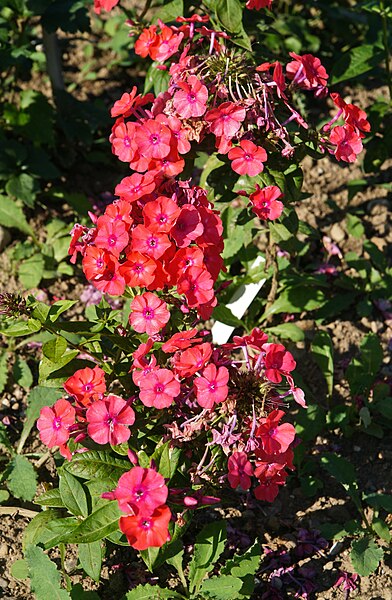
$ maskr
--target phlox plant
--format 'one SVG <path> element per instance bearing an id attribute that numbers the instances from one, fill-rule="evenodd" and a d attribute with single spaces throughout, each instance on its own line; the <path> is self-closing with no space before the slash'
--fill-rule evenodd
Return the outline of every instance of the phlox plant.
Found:
<path id="1" fill-rule="evenodd" d="M 30 297 L 24 304 L 19 300 L 17 309 L 28 317 L 27 328 L 49 330 L 55 337 L 44 345 L 40 374 L 40 384 L 61 389 L 61 397 L 41 409 L 37 424 L 41 441 L 52 451 L 58 449 L 63 459 L 58 467 L 60 486 L 39 496 L 38 503 L 53 509 L 53 521 L 27 533 L 26 545 L 33 543 L 49 548 L 59 543 L 87 544 L 99 554 L 96 544 L 105 539 L 137 549 L 150 569 L 173 555 L 170 550 L 188 529 L 194 512 L 247 494 L 261 502 L 273 502 L 293 468 L 293 449 L 299 441 L 287 415 L 291 407 L 306 409 L 305 393 L 294 383 L 296 362 L 290 352 L 257 327 L 219 346 L 213 342 L 209 323 L 222 291 L 229 285 L 224 258 L 225 230 L 220 211 L 234 200 L 242 206 L 244 221 L 259 229 L 287 214 L 301 184 L 288 176 L 306 153 L 321 158 L 326 152 L 347 163 L 353 162 L 362 149 L 362 139 L 370 127 L 364 112 L 335 93 L 330 95 L 336 114 L 319 128 L 300 113 L 301 95 L 309 94 L 322 104 L 328 96 L 328 73 L 315 55 L 290 53 L 285 64 L 270 58 L 256 65 L 250 48 L 244 50 L 223 3 L 211 4 L 210 13 L 176 17 L 174 25 L 159 20 L 150 25 L 134 19 L 129 24 L 136 54 L 153 62 L 164 86 L 157 94 L 129 88 L 111 107 L 113 122 L 110 138 L 113 153 L 131 170 L 114 188 L 115 200 L 100 214 L 90 214 L 92 226 L 74 225 L 69 252 L 72 263 L 80 263 L 87 281 L 104 295 L 119 299 L 121 308 L 113 309 L 106 300 L 89 312 L 90 319 L 79 324 L 59 317 L 71 305 L 64 301 L 48 307 Z M 199 151 L 211 156 L 232 183 L 229 197 L 214 197 L 213 188 L 200 171 Z M 246 10 L 271 8 L 272 1 L 248 1 L 245 7 L 234 1 L 235 10 Z M 95 0 L 96 11 L 109 10 L 118 2 Z M 4 310 L 15 311 L 15 299 L 3 297 Z M 89 575 L 93 572 L 82 552 L 81 565 Z M 57 512 L 67 508 L 73 517 Z"/>

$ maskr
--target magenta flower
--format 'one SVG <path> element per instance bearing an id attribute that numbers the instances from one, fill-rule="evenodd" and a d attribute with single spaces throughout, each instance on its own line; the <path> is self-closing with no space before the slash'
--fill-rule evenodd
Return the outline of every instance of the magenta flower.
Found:
<path id="1" fill-rule="evenodd" d="M 120 510 L 129 515 L 138 515 L 136 514 L 151 515 L 154 510 L 165 503 L 168 495 L 168 488 L 166 487 L 164 477 L 153 469 L 136 466 L 131 469 L 120 477 L 117 487 L 113 493 L 118 502 Z"/>
<path id="2" fill-rule="evenodd" d="M 231 486 L 234 489 L 240 485 L 243 490 L 248 490 L 251 485 L 251 477 L 253 474 L 253 468 L 245 452 L 235 452 L 228 458 L 228 479 Z"/>
<path id="3" fill-rule="evenodd" d="M 149 373 L 139 380 L 139 385 L 141 390 L 139 395 L 140 399 L 145 406 L 159 408 L 166 408 L 172 404 L 173 400 L 180 392 L 180 384 L 174 376 L 173 372 L 169 369 L 158 369 Z"/>
<path id="4" fill-rule="evenodd" d="M 181 89 L 175 93 L 173 99 L 173 104 L 179 115 L 183 118 L 187 119 L 193 117 L 199 117 L 205 114 L 208 97 L 208 90 L 194 74 L 187 78 L 187 82 L 177 82 L 177 86 Z"/>
<path id="5" fill-rule="evenodd" d="M 265 374 L 268 380 L 274 383 L 280 383 L 282 380 L 282 374 L 286 374 L 294 370 L 296 366 L 296 362 L 290 352 L 286 350 L 284 345 L 269 343 L 262 346 L 266 353 L 264 360 Z"/>
<path id="6" fill-rule="evenodd" d="M 284 411 L 278 410 L 274 410 L 269 414 L 267 418 L 262 418 L 259 426 L 256 432 L 256 437 L 261 440 L 263 449 L 268 454 L 282 453 L 286 451 L 295 438 L 295 429 L 292 424 L 286 423 L 279 425 L 281 418 L 285 415 Z"/>
<path id="7" fill-rule="evenodd" d="M 153 293 L 147 292 L 143 294 L 136 296 L 131 303 L 131 308 L 132 312 L 129 318 L 129 321 L 134 330 L 141 334 L 145 332 L 150 336 L 156 334 L 166 325 L 170 318 L 170 312 L 168 311 L 166 303 Z"/>
<path id="8" fill-rule="evenodd" d="M 104 399 L 94 402 L 87 410 L 86 415 L 86 419 L 88 423 L 87 430 L 89 436 L 98 444 L 108 444 L 117 445 L 127 441 L 131 435 L 128 426 L 133 424 L 135 420 L 135 414 L 133 410 L 126 401 L 115 395 L 111 394 Z"/>
<path id="9" fill-rule="evenodd" d="M 236 134 L 245 118 L 246 112 L 244 108 L 238 106 L 234 103 L 230 102 L 224 102 L 217 108 L 211 109 L 205 116 L 205 120 L 210 123 L 210 131 L 218 137 L 222 137 L 230 139 Z"/>
<path id="10" fill-rule="evenodd" d="M 202 375 L 194 380 L 194 385 L 196 389 L 196 398 L 199 405 L 204 408 L 208 409 L 212 409 L 215 404 L 222 402 L 225 400 L 228 394 L 228 387 L 229 373 L 226 367 L 219 367 L 218 370 L 214 364 L 209 364 L 203 371 Z"/>
<path id="11" fill-rule="evenodd" d="M 358 154 L 362 151 L 363 147 L 360 135 L 358 133 L 352 126 L 347 124 L 343 126 L 337 126 L 332 129 L 329 140 L 336 147 L 333 151 L 336 159 L 351 163 L 355 161 Z"/>
<path id="12" fill-rule="evenodd" d="M 231 168 L 237 173 L 243 175 L 255 176 L 262 172 L 264 167 L 263 162 L 267 161 L 267 153 L 263 148 L 256 145 L 252 142 L 248 140 L 241 140 L 239 147 L 232 148 L 228 154 L 228 158 L 232 161 Z"/>
<path id="13" fill-rule="evenodd" d="M 49 448 L 65 444 L 70 437 L 69 428 L 75 424 L 75 419 L 76 411 L 68 401 L 62 398 L 57 401 L 53 407 L 43 407 L 40 412 L 40 416 L 37 422 L 37 427 L 40 433 L 40 439 Z"/>
<path id="14" fill-rule="evenodd" d="M 113 221 L 104 223 L 103 226 L 98 227 L 98 232 L 95 241 L 95 245 L 99 248 L 105 249 L 112 253 L 117 258 L 127 245 L 129 240 L 129 236 L 127 232 L 125 223 L 120 220 L 113 220 Z"/>
<path id="15" fill-rule="evenodd" d="M 252 209 L 259 218 L 265 220 L 265 219 L 274 220 L 280 217 L 283 211 L 284 207 L 283 203 L 278 199 L 283 196 L 281 190 L 276 186 L 268 186 L 262 189 L 256 184 L 256 191 L 249 196 L 252 207 Z"/>

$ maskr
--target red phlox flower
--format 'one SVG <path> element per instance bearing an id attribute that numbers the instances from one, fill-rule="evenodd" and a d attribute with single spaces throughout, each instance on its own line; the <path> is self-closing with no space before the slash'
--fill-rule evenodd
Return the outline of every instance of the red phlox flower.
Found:
<path id="1" fill-rule="evenodd" d="M 150 373 L 158 369 L 157 362 L 155 356 L 151 356 L 149 361 L 145 360 L 145 358 L 143 362 L 139 361 L 135 361 L 132 367 L 133 370 L 132 375 L 132 379 L 135 385 L 140 386 L 140 383 L 143 378 Z"/>
<path id="2" fill-rule="evenodd" d="M 174 141 L 170 151 L 168 155 L 161 159 L 157 159 L 151 160 L 148 167 L 152 172 L 156 172 L 157 174 L 161 174 L 168 178 L 175 177 L 183 171 L 185 165 L 185 161 L 179 155 L 177 151 L 174 147 L 176 140 L 175 136 L 173 134 Z"/>
<path id="3" fill-rule="evenodd" d="M 284 485 L 287 477 L 287 473 L 283 470 L 279 470 L 273 477 L 262 480 L 260 484 L 254 490 L 254 494 L 257 499 L 266 501 L 273 502 L 277 496 L 279 492 L 279 486 Z"/>
<path id="4" fill-rule="evenodd" d="M 230 139 L 237 133 L 241 126 L 241 124 L 244 120 L 246 115 L 245 109 L 231 102 L 224 102 L 219 107 L 209 110 L 205 116 L 205 120 L 210 124 L 210 131 L 218 137 L 222 137 Z"/>
<path id="5" fill-rule="evenodd" d="M 139 344 L 139 346 L 132 354 L 134 361 L 134 366 L 138 368 L 143 368 L 147 364 L 146 357 L 151 350 L 154 344 L 154 340 L 152 338 L 148 338 L 147 342 Z"/>
<path id="6" fill-rule="evenodd" d="M 272 1 L 274 0 L 248 0 L 246 4 L 246 8 L 251 9 L 257 10 L 261 10 L 262 8 L 266 8 L 271 9 Z"/>
<path id="7" fill-rule="evenodd" d="M 169 274 L 171 284 L 175 285 L 180 277 L 185 273 L 187 269 L 193 266 L 204 268 L 204 255 L 202 250 L 198 247 L 194 246 L 189 247 L 178 250 L 173 258 L 167 265 L 167 270 Z"/>
<path id="8" fill-rule="evenodd" d="M 132 313 L 130 314 L 129 321 L 134 330 L 140 333 L 146 333 L 150 336 L 159 332 L 166 324 L 170 318 L 170 312 L 168 311 L 166 303 L 156 295 L 150 292 L 145 292 L 144 294 L 136 296 L 131 303 L 131 307 Z"/>
<path id="9" fill-rule="evenodd" d="M 239 485 L 244 490 L 248 490 L 251 486 L 251 477 L 253 474 L 253 468 L 245 452 L 235 452 L 228 458 L 228 478 L 231 488 L 236 489 Z"/>
<path id="10" fill-rule="evenodd" d="M 229 372 L 226 367 L 222 366 L 217 369 L 214 364 L 209 364 L 203 371 L 201 376 L 194 379 L 194 385 L 196 393 L 196 399 L 201 408 L 212 409 L 215 404 L 223 402 L 227 398 L 228 392 L 228 388 Z"/>
<path id="11" fill-rule="evenodd" d="M 111 110 L 111 116 L 116 117 L 120 116 L 127 117 L 132 113 L 132 108 L 136 108 L 142 106 L 151 102 L 154 100 L 154 95 L 150 93 L 143 96 L 137 93 L 137 87 L 134 85 L 130 93 L 124 93 L 119 100 L 116 101 Z"/>
<path id="12" fill-rule="evenodd" d="M 212 353 L 212 347 L 210 343 L 206 342 L 201 344 L 198 344 L 182 352 L 177 352 L 173 358 L 173 367 L 175 372 L 181 377 L 189 377 L 204 368 L 211 357 Z"/>
<path id="13" fill-rule="evenodd" d="M 359 135 L 362 139 L 366 135 L 361 132 L 369 132 L 371 128 L 370 129 L 370 124 L 367 120 L 367 116 L 366 112 L 362 110 L 358 107 L 352 104 L 347 103 L 342 99 L 338 93 L 331 93 L 331 97 L 336 106 L 342 110 L 344 119 L 347 124 L 352 126 L 354 129 L 358 130 Z"/>
<path id="14" fill-rule="evenodd" d="M 112 133 L 109 139 L 112 144 L 112 152 L 123 162 L 130 162 L 133 158 L 137 147 L 134 141 L 135 131 L 135 124 L 130 122 L 125 123 L 120 117 L 116 122 L 112 129 Z"/>
<path id="15" fill-rule="evenodd" d="M 132 231 L 131 250 L 136 251 L 148 256 L 156 260 L 160 258 L 171 246 L 168 236 L 165 234 L 153 232 L 148 229 L 143 225 L 139 225 Z"/>
<path id="16" fill-rule="evenodd" d="M 188 348 L 195 343 L 199 342 L 203 338 L 196 337 L 199 331 L 195 328 L 190 330 L 185 330 L 181 332 L 176 333 L 167 340 L 162 346 L 162 351 L 166 353 L 173 353 L 179 350 L 183 350 Z"/>
<path id="17" fill-rule="evenodd" d="M 295 438 L 295 429 L 292 424 L 286 423 L 279 425 L 279 422 L 285 413 L 280 410 L 274 410 L 269 414 L 267 418 L 262 418 L 256 432 L 256 437 L 261 440 L 263 450 L 268 454 L 282 453 L 286 451 Z"/>
<path id="18" fill-rule="evenodd" d="M 56 401 L 53 407 L 46 406 L 41 409 L 39 418 L 37 422 L 37 427 L 40 433 L 40 440 L 49 448 L 64 445 L 70 437 L 69 429 L 75 422 L 76 411 L 70 402 L 62 398 Z"/>
<path id="19" fill-rule="evenodd" d="M 168 118 L 168 125 L 176 141 L 177 150 L 179 154 L 187 154 L 191 148 L 191 144 L 188 138 L 189 136 L 189 129 L 182 126 L 182 122 L 177 118 L 173 116 Z"/>
<path id="20" fill-rule="evenodd" d="M 139 396 L 141 401 L 144 405 L 149 407 L 153 406 L 159 409 L 170 407 L 174 399 L 180 392 L 180 384 L 170 369 L 161 369 L 154 370 L 139 380 L 140 391 Z"/>
<path id="21" fill-rule="evenodd" d="M 70 247 L 67 254 L 71 256 L 70 262 L 75 265 L 77 258 L 77 253 L 79 252 L 83 254 L 85 250 L 86 246 L 85 242 L 79 241 L 81 237 L 85 235 L 89 230 L 87 227 L 83 226 L 78 223 L 76 223 L 73 227 L 70 233 L 71 237 Z"/>
<path id="22" fill-rule="evenodd" d="M 171 28 L 160 22 L 161 32 L 150 46 L 149 52 L 152 59 L 158 62 L 163 62 L 176 53 L 185 34 L 181 33 L 175 34 Z"/>
<path id="23" fill-rule="evenodd" d="M 67 393 L 75 397 L 79 402 L 85 406 L 87 406 L 93 401 L 101 399 L 106 390 L 105 375 L 104 371 L 100 367 L 96 366 L 93 368 L 87 367 L 76 371 L 63 385 L 63 386 Z"/>
<path id="24" fill-rule="evenodd" d="M 131 214 L 132 206 L 131 208 L 130 203 L 124 200 L 116 200 L 110 204 L 106 207 L 104 215 L 100 216 L 97 221 L 97 228 L 99 229 L 110 222 L 117 221 L 124 223 L 128 228 L 133 222 Z"/>
<path id="25" fill-rule="evenodd" d="M 94 246 L 88 246 L 84 254 L 82 262 L 84 274 L 89 281 L 93 280 L 98 277 L 102 276 L 109 267 L 110 259 L 110 254 L 106 250 L 102 248 L 98 248 Z"/>
<path id="26" fill-rule="evenodd" d="M 177 81 L 177 85 L 180 89 L 173 95 L 173 105 L 180 116 L 185 119 L 202 116 L 206 112 L 208 97 L 208 89 L 194 74 L 188 77 L 186 82 Z"/>
<path id="27" fill-rule="evenodd" d="M 130 176 L 123 178 L 121 182 L 115 187 L 115 195 L 119 196 L 120 198 L 129 202 L 134 202 L 140 198 L 153 192 L 156 186 L 154 175 L 149 173 L 142 174 L 138 173 L 135 173 Z"/>
<path id="28" fill-rule="evenodd" d="M 110 11 L 118 4 L 119 0 L 94 0 L 94 12 L 99 15 L 100 14 L 102 9 L 106 11 Z"/>
<path id="29" fill-rule="evenodd" d="M 213 311 L 213 310 L 217 305 L 217 299 L 215 296 L 210 300 L 202 304 L 200 304 L 197 308 L 197 312 L 201 319 L 205 321 L 211 318 Z"/>
<path id="30" fill-rule="evenodd" d="M 286 69 L 288 77 L 293 80 L 293 82 L 303 89 L 309 90 L 314 89 L 325 89 L 327 84 L 328 74 L 318 58 L 310 54 L 306 54 L 302 56 L 290 51 L 290 56 L 295 59 L 295 60 L 287 64 Z"/>
<path id="31" fill-rule="evenodd" d="M 144 222 L 146 227 L 152 232 L 163 233 L 169 233 L 178 216 L 180 215 L 181 209 L 173 199 L 164 196 L 160 196 L 155 200 L 148 202 L 143 209 Z"/>
<path id="32" fill-rule="evenodd" d="M 133 424 L 135 420 L 135 414 L 133 410 L 125 400 L 115 395 L 111 394 L 102 400 L 95 401 L 86 411 L 87 431 L 92 440 L 99 444 L 105 444 L 118 445 L 128 440 L 131 432 L 127 426 Z"/>
<path id="33" fill-rule="evenodd" d="M 157 26 L 152 24 L 149 28 L 145 28 L 142 32 L 138 39 L 135 43 L 134 47 L 135 53 L 144 58 L 148 56 L 150 52 L 150 48 L 156 41 L 158 37 L 157 32 L 156 34 Z"/>
<path id="34" fill-rule="evenodd" d="M 190 204 L 185 204 L 182 208 L 176 221 L 170 232 L 170 236 L 175 240 L 176 244 L 179 248 L 183 248 L 189 246 L 193 240 L 201 236 L 204 230 L 199 212 L 195 207 Z"/>
<path id="35" fill-rule="evenodd" d="M 168 494 L 168 489 L 166 485 L 163 476 L 154 469 L 135 466 L 129 471 L 125 473 L 119 478 L 117 487 L 113 494 L 118 503 L 120 510 L 126 514 L 135 515 L 147 515 L 152 514 L 154 510 L 166 502 Z"/>
<path id="36" fill-rule="evenodd" d="M 246 345 L 256 349 L 261 350 L 264 345 L 268 340 L 268 335 L 263 332 L 263 331 L 256 327 L 251 332 L 249 335 L 241 336 L 243 337 L 235 336 L 233 337 L 233 341 L 235 345 L 234 347 L 242 346 Z"/>
<path id="37" fill-rule="evenodd" d="M 223 259 L 219 254 L 219 250 L 213 246 L 209 245 L 204 250 L 204 265 L 214 281 L 218 278 L 219 273 L 222 271 L 227 271 Z"/>
<path id="38" fill-rule="evenodd" d="M 153 119 L 148 119 L 136 130 L 135 139 L 138 150 L 143 157 L 158 159 L 162 159 L 168 155 L 170 151 L 171 132 L 169 128 L 160 122 Z"/>
<path id="39" fill-rule="evenodd" d="M 295 468 L 293 463 L 294 455 L 293 449 L 289 447 L 285 452 L 280 452 L 273 454 L 269 454 L 260 447 L 255 447 L 256 463 L 256 467 L 260 468 L 257 475 L 255 470 L 255 475 L 260 478 L 267 473 L 274 473 L 287 467 L 291 470 Z"/>
<path id="40" fill-rule="evenodd" d="M 252 205 L 252 209 L 260 219 L 265 219 L 274 220 L 280 217 L 283 211 L 284 205 L 278 198 L 282 197 L 283 195 L 280 189 L 276 186 L 268 186 L 262 189 L 256 184 L 256 191 L 249 195 L 249 199 Z"/>
<path id="41" fill-rule="evenodd" d="M 119 528 L 125 535 L 130 545 L 135 549 L 141 551 L 151 547 L 160 547 L 170 540 L 168 526 L 171 519 L 171 511 L 165 504 L 155 509 L 153 513 L 147 516 L 142 515 L 121 517 L 119 521 Z"/>
<path id="42" fill-rule="evenodd" d="M 282 381 L 282 374 L 284 375 L 294 370 L 296 366 L 296 363 L 291 353 L 285 349 L 284 345 L 278 344 L 268 343 L 263 345 L 263 349 L 266 353 L 264 359 L 265 375 L 270 382 L 279 383 Z"/>
<path id="43" fill-rule="evenodd" d="M 184 294 L 187 300 L 187 303 L 190 308 L 194 308 L 211 301 L 214 297 L 214 290 L 213 288 L 214 282 L 210 274 L 206 269 L 198 267 L 189 267 L 186 271 L 178 280 L 177 285 L 177 290 L 179 294 Z"/>
<path id="44" fill-rule="evenodd" d="M 108 261 L 106 270 L 100 275 L 95 277 L 92 282 L 95 287 L 102 292 L 114 296 L 120 296 L 124 293 L 125 287 L 125 280 L 119 272 L 119 262 L 114 258 Z"/>
<path id="45" fill-rule="evenodd" d="M 107 250 L 117 258 L 127 245 L 129 241 L 126 224 L 120 220 L 113 220 L 97 227 L 98 231 L 95 240 L 95 245 L 99 248 Z"/>
<path id="46" fill-rule="evenodd" d="M 360 135 L 351 125 L 346 125 L 342 126 L 337 126 L 333 128 L 330 134 L 329 140 L 335 147 L 333 152 L 338 161 L 340 160 L 351 163 L 355 161 L 358 154 L 362 151 L 363 147 Z"/>
<path id="47" fill-rule="evenodd" d="M 248 140 L 241 140 L 239 147 L 232 148 L 228 154 L 228 158 L 232 161 L 231 168 L 237 173 L 243 175 L 255 176 L 263 171 L 264 167 L 263 162 L 267 161 L 267 153 L 263 148 L 256 145 L 252 142 Z"/>
<path id="48" fill-rule="evenodd" d="M 281 97 L 286 98 L 284 92 L 286 88 L 286 84 L 283 73 L 282 65 L 277 61 L 274 64 L 273 79 L 276 84 L 276 86 L 278 97 L 283 98 Z"/>
<path id="49" fill-rule="evenodd" d="M 134 251 L 127 254 L 127 260 L 119 268 L 119 272 L 124 279 L 127 286 L 132 287 L 147 287 L 154 281 L 157 264 L 155 260 L 138 252 Z"/>
<path id="50" fill-rule="evenodd" d="M 203 232 L 196 240 L 197 245 L 201 246 L 210 245 L 214 247 L 219 252 L 223 250 L 223 241 L 222 237 L 223 233 L 223 225 L 220 216 L 211 210 L 201 205 L 198 210 L 203 227 Z"/>

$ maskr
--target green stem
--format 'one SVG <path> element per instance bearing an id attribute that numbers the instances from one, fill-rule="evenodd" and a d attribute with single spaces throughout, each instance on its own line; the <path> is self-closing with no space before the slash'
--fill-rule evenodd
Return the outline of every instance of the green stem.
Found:
<path id="1" fill-rule="evenodd" d="M 379 0 L 380 14 L 382 22 L 383 38 L 383 42 L 385 55 L 386 75 L 387 83 L 389 91 L 390 101 L 392 101 L 392 78 L 390 66 L 390 52 L 388 38 L 388 25 L 387 20 L 388 18 L 385 11 L 384 0 Z"/>

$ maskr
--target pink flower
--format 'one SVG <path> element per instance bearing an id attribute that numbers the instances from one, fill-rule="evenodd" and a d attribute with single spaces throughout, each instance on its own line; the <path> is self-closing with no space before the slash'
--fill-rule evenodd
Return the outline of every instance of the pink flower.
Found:
<path id="1" fill-rule="evenodd" d="M 74 396 L 80 403 L 86 406 L 88 405 L 94 400 L 100 399 L 106 390 L 105 375 L 104 370 L 97 366 L 92 369 L 89 367 L 77 370 L 72 376 L 67 379 L 63 386 L 67 393 Z"/>
<path id="2" fill-rule="evenodd" d="M 274 0 L 248 0 L 246 4 L 246 8 L 251 9 L 257 10 L 261 10 L 262 8 L 266 8 L 271 9 L 272 1 Z"/>
<path id="3" fill-rule="evenodd" d="M 138 150 L 143 157 L 158 159 L 162 159 L 168 155 L 170 151 L 170 147 L 171 133 L 169 128 L 155 120 L 149 119 L 136 129 L 135 139 Z"/>
<path id="4" fill-rule="evenodd" d="M 264 219 L 275 220 L 281 216 L 284 207 L 282 202 L 277 199 L 283 195 L 280 189 L 276 186 L 268 186 L 262 189 L 256 184 L 256 191 L 249 196 L 252 207 L 252 209 L 260 219 Z"/>
<path id="5" fill-rule="evenodd" d="M 243 490 L 248 490 L 251 485 L 251 477 L 253 474 L 253 468 L 245 452 L 235 452 L 228 458 L 228 479 L 231 487 L 234 489 L 240 485 Z"/>
<path id="6" fill-rule="evenodd" d="M 205 116 L 205 120 L 210 123 L 210 130 L 215 136 L 227 138 L 231 139 L 238 131 L 246 115 L 245 109 L 231 102 L 225 102 L 218 107 L 210 110 Z"/>
<path id="7" fill-rule="evenodd" d="M 214 291 L 213 287 L 214 283 L 208 271 L 204 269 L 195 266 L 188 269 L 186 271 L 179 279 L 177 283 L 177 290 L 179 294 L 183 294 L 185 295 L 190 308 L 198 307 L 200 305 L 208 302 L 214 298 Z"/>
<path id="8" fill-rule="evenodd" d="M 178 81 L 177 86 L 181 89 L 175 93 L 173 97 L 173 103 L 176 110 L 182 118 L 200 117 L 205 114 L 208 97 L 208 90 L 195 75 L 191 75 L 186 82 Z"/>
<path id="9" fill-rule="evenodd" d="M 332 129 L 329 140 L 334 146 L 336 146 L 333 152 L 338 161 L 340 160 L 351 163 L 355 161 L 358 154 L 362 151 L 363 147 L 360 135 L 358 133 L 352 126 L 347 124 L 343 126 L 337 126 Z"/>
<path id="10" fill-rule="evenodd" d="M 286 350 L 284 345 L 268 343 L 263 345 L 263 350 L 266 352 L 264 360 L 265 374 L 268 380 L 274 383 L 280 383 L 282 380 L 282 375 L 290 372 L 294 370 L 296 366 L 296 362 L 290 352 Z"/>
<path id="11" fill-rule="evenodd" d="M 126 401 L 116 395 L 110 394 L 107 398 L 94 402 L 87 410 L 86 415 L 86 419 L 88 423 L 87 430 L 89 436 L 98 444 L 107 444 L 118 445 L 128 440 L 130 436 L 130 431 L 127 425 L 132 425 L 135 420 L 135 414 L 133 410 Z"/>
<path id="12" fill-rule="evenodd" d="M 168 506 L 164 505 L 155 509 L 153 513 L 147 516 L 142 515 L 121 517 L 119 521 L 120 530 L 125 534 L 130 545 L 135 549 L 141 551 L 151 547 L 160 547 L 170 540 L 170 535 L 168 530 L 168 526 L 171 519 L 171 512 Z"/>
<path id="13" fill-rule="evenodd" d="M 204 408 L 208 409 L 212 409 L 216 403 L 224 402 L 228 394 L 228 388 L 227 384 L 229 379 L 229 373 L 226 367 L 219 367 L 218 370 L 214 364 L 209 364 L 203 371 L 201 377 L 195 378 L 194 383 L 196 390 L 196 398 L 199 405 Z"/>
<path id="14" fill-rule="evenodd" d="M 177 246 L 180 248 L 186 247 L 190 245 L 192 241 L 202 235 L 204 229 L 199 212 L 195 207 L 189 204 L 183 206 L 174 226 L 172 228 L 170 232 L 171 237 L 175 240 Z"/>
<path id="15" fill-rule="evenodd" d="M 254 176 L 262 172 L 264 167 L 263 162 L 267 161 L 267 153 L 263 148 L 256 145 L 252 142 L 248 140 L 241 140 L 240 147 L 233 148 L 228 152 L 228 157 L 232 162 L 232 168 L 237 174 Z"/>
<path id="16" fill-rule="evenodd" d="M 37 422 L 37 427 L 40 433 L 40 439 L 49 448 L 62 445 L 68 440 L 70 435 L 69 428 L 75 424 L 75 418 L 76 412 L 72 405 L 66 399 L 60 399 L 51 407 L 46 406 L 41 409 L 39 418 Z"/>
<path id="17" fill-rule="evenodd" d="M 284 453 L 295 439 L 295 428 L 289 423 L 278 425 L 279 422 L 285 413 L 280 410 L 274 410 L 269 414 L 267 418 L 262 418 L 256 432 L 256 437 L 261 440 L 263 449 L 267 454 Z"/>
<path id="18" fill-rule="evenodd" d="M 113 493 L 121 511 L 127 514 L 138 514 L 147 515 L 152 514 L 155 509 L 165 503 L 168 495 L 168 489 L 162 475 L 153 469 L 136 466 L 129 471 L 125 473 L 120 477 L 117 487 Z"/>
<path id="19" fill-rule="evenodd" d="M 254 494 L 257 499 L 266 501 L 273 502 L 278 494 L 280 485 L 284 485 L 287 475 L 285 471 L 282 470 L 275 473 L 274 477 L 263 479 L 260 483 L 254 490 Z"/>
<path id="20" fill-rule="evenodd" d="M 120 220 L 112 220 L 98 227 L 97 235 L 94 241 L 96 246 L 109 251 L 117 258 L 127 245 L 129 240 L 129 236 L 126 230 L 125 223 Z"/>
<path id="21" fill-rule="evenodd" d="M 136 296 L 131 303 L 131 308 L 132 312 L 129 318 L 130 323 L 137 333 L 146 333 L 151 336 L 159 332 L 166 324 L 170 318 L 170 312 L 168 311 L 166 303 L 153 293 L 145 292 L 144 294 Z"/>
<path id="22" fill-rule="evenodd" d="M 294 83 L 303 89 L 311 90 L 312 89 L 316 91 L 316 94 L 320 94 L 325 93 L 328 75 L 320 60 L 316 57 L 310 54 L 307 54 L 300 56 L 293 52 L 290 52 L 290 56 L 296 60 L 289 63 L 286 68 L 288 77 L 293 80 Z"/>
<path id="23" fill-rule="evenodd" d="M 140 399 L 144 405 L 149 407 L 153 406 L 156 408 L 160 409 L 169 407 L 172 403 L 174 398 L 180 393 L 180 384 L 174 376 L 173 372 L 169 369 L 160 369 L 154 370 L 146 375 L 138 382 L 141 390 L 139 395 Z"/>
<path id="24" fill-rule="evenodd" d="M 119 0 L 94 0 L 94 11 L 96 14 L 100 14 L 100 13 L 103 8 L 106 12 L 111 10 L 118 4 Z"/>

